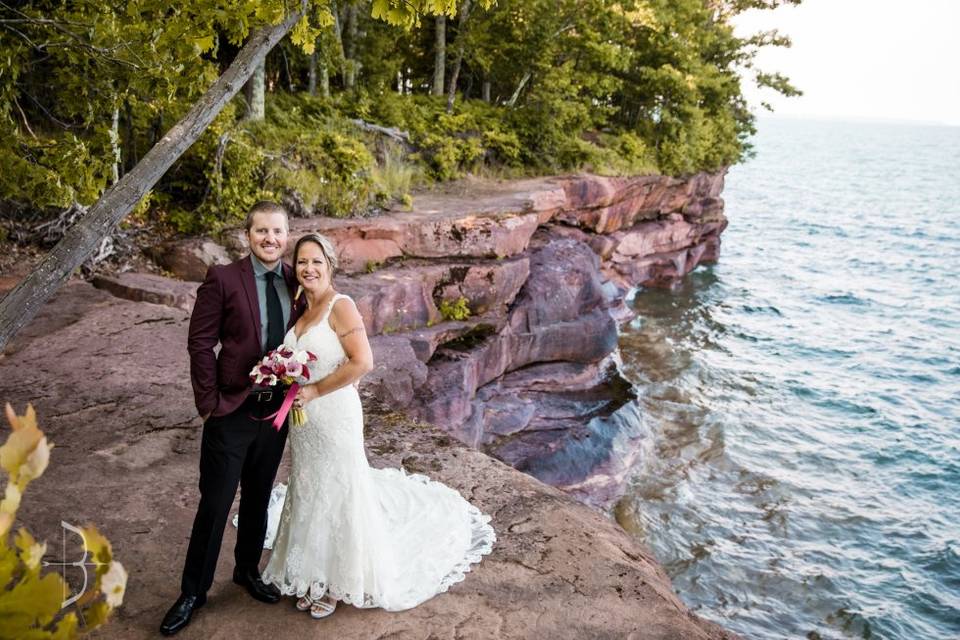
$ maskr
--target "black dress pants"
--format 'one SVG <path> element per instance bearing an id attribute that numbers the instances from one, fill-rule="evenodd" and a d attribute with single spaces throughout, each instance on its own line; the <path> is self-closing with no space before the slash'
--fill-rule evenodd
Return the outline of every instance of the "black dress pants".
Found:
<path id="1" fill-rule="evenodd" d="M 269 401 L 258 401 L 254 393 L 233 413 L 218 417 L 210 417 L 203 426 L 200 461 L 200 501 L 193 525 L 181 583 L 181 593 L 192 595 L 206 594 L 212 584 L 225 528 L 238 485 L 241 491 L 237 540 L 234 553 L 237 568 L 259 567 L 267 525 L 267 510 L 269 499 L 288 433 L 287 423 L 277 433 L 270 420 L 260 420 L 280 408 L 283 395 L 275 391 Z"/>

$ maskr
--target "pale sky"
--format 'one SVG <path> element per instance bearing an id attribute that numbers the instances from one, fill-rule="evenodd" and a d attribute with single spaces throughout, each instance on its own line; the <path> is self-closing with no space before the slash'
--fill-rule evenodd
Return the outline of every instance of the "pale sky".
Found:
<path id="1" fill-rule="evenodd" d="M 765 71 L 778 71 L 787 75 L 804 93 L 803 97 L 786 99 L 769 90 L 761 92 L 749 82 L 744 82 L 744 90 L 752 105 L 758 106 L 761 99 L 771 103 L 778 115 L 838 118 L 905 120 L 945 123 L 960 126 L 960 0 L 806 0 L 798 7 L 782 7 L 774 11 L 752 12 L 739 16 L 736 21 L 738 36 L 775 27 L 793 39 L 792 48 L 767 48 L 757 56 L 757 67 Z"/>

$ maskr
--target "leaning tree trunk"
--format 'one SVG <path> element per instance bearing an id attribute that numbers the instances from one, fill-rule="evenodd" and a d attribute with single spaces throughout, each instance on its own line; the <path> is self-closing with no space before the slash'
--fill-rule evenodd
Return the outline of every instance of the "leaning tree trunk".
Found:
<path id="1" fill-rule="evenodd" d="M 282 23 L 263 28 L 254 33 L 229 67 L 181 120 L 168 131 L 134 168 L 108 189 L 80 220 L 71 227 L 60 241 L 31 273 L 0 301 L 0 351 L 5 348 L 14 335 L 34 317 L 41 307 L 112 231 L 168 169 L 197 139 L 264 60 L 266 55 L 290 30 L 302 15 L 306 2 L 302 0 L 300 10 L 287 17 Z"/>
<path id="2" fill-rule="evenodd" d="M 434 75 L 431 92 L 434 95 L 440 96 L 444 94 L 445 54 L 445 36 L 446 18 L 443 14 L 435 18 L 435 48 Z"/>

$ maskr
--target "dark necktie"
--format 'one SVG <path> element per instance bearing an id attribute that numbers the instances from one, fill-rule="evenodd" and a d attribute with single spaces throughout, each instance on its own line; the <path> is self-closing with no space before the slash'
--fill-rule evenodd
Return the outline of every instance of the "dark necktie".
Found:
<path id="1" fill-rule="evenodd" d="M 285 331 L 283 320 L 283 313 L 279 295 L 274 285 L 274 279 L 277 274 L 271 271 L 266 273 L 267 334 L 266 351 L 268 352 L 274 349 L 280 345 L 283 339 Z"/>

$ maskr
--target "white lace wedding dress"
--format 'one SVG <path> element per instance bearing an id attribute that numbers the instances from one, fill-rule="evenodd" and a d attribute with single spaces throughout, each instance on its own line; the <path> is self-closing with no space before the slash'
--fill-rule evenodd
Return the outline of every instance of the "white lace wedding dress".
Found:
<path id="1" fill-rule="evenodd" d="M 283 594 L 301 596 L 309 591 L 315 597 L 325 593 L 358 607 L 378 607 L 393 611 L 412 608 L 464 579 L 465 572 L 491 550 L 496 537 L 488 516 L 481 513 L 455 490 L 420 474 L 407 474 L 403 468 L 370 468 L 364 451 L 362 406 L 354 385 L 347 386 L 307 403 L 305 425 L 288 429 L 292 465 L 288 488 L 278 484 L 270 506 L 267 547 L 276 525 L 272 554 L 262 575 L 263 581 L 277 585 Z M 335 370 L 346 357 L 338 338 L 327 321 L 335 300 L 348 297 L 336 293 L 321 319 L 298 338 L 292 329 L 283 340 L 290 348 L 310 350 L 319 360 L 310 364 L 311 380 L 318 380 Z"/>

